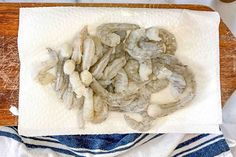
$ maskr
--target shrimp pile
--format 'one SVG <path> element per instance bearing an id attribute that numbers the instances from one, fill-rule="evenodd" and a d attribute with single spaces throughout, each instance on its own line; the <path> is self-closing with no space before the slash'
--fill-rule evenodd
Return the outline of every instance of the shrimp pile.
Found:
<path id="1" fill-rule="evenodd" d="M 167 30 L 162 28 L 157 27 L 143 28 L 135 24 L 125 23 L 106 23 L 97 27 L 96 34 L 91 36 L 88 31 L 88 26 L 84 26 L 81 30 L 75 37 L 72 43 L 63 44 L 58 50 L 47 48 L 50 58 L 41 64 L 41 68 L 36 76 L 36 80 L 42 85 L 52 84 L 55 91 L 58 97 L 68 109 L 79 108 L 79 125 L 82 130 L 87 123 L 102 123 L 107 119 L 112 112 L 120 112 L 124 114 L 124 119 L 128 125 L 133 129 L 141 132 L 145 132 L 152 128 L 154 121 L 160 117 L 166 116 L 186 106 L 194 98 L 196 85 L 194 75 L 187 65 L 182 64 L 175 56 L 175 52 L 177 49 L 177 44 L 175 36 Z M 166 88 L 170 85 L 171 93 L 175 98 L 174 101 L 164 104 L 150 102 L 151 95 Z M 129 113 L 134 113 L 141 116 L 142 120 L 138 121 L 129 116 Z M 55 75 L 49 72 L 50 69 L 55 69 Z"/>

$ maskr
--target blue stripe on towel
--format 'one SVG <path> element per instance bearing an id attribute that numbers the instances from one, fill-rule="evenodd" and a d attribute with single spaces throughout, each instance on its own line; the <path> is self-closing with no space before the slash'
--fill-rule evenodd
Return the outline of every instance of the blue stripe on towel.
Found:
<path id="1" fill-rule="evenodd" d="M 210 134 L 201 134 L 197 136 L 188 140 L 181 143 L 175 148 L 175 150 L 188 145 L 201 139 L 209 135 Z"/>
<path id="2" fill-rule="evenodd" d="M 226 152 L 230 150 L 225 140 L 223 139 L 222 139 L 218 141 L 205 147 L 201 149 L 186 155 L 184 156 L 187 157 L 213 157 L 218 155 L 224 152 Z"/>
<path id="3" fill-rule="evenodd" d="M 143 143 L 142 145 L 154 139 L 163 135 L 165 134 L 158 134 L 156 135 Z"/>
<path id="4" fill-rule="evenodd" d="M 4 136 L 15 140 L 19 142 L 22 142 L 23 143 L 22 139 L 17 135 L 10 133 L 2 131 L 0 131 L 0 136 Z"/>
<path id="5" fill-rule="evenodd" d="M 200 144 L 196 146 L 181 152 L 173 156 L 173 157 L 177 157 L 180 156 L 180 155 L 193 150 L 199 148 L 199 147 L 204 145 L 219 138 L 223 137 L 223 135 L 218 135 L 220 136 L 217 136 Z"/>

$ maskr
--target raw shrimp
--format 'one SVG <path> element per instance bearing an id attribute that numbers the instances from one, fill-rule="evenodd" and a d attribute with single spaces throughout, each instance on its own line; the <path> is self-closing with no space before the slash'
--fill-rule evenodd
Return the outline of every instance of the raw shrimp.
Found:
<path id="1" fill-rule="evenodd" d="M 127 90 L 128 86 L 128 77 L 124 69 L 121 69 L 118 73 L 115 78 L 114 87 L 115 87 L 115 91 L 116 93 L 120 93 L 126 90 Z"/>
<path id="2" fill-rule="evenodd" d="M 76 73 L 75 70 L 70 76 L 70 83 L 72 86 L 73 90 L 77 95 L 77 96 L 79 99 L 82 95 L 83 97 L 83 95 L 86 90 L 85 86 L 84 85 L 81 80 L 79 75 L 77 71 Z"/>
<path id="3" fill-rule="evenodd" d="M 158 57 L 162 53 L 164 53 L 164 48 L 163 44 L 157 44 L 157 46 L 159 46 L 157 50 L 147 50 L 140 48 L 138 44 L 141 39 L 146 38 L 146 36 L 145 29 L 143 28 L 140 29 L 132 30 L 128 37 L 125 43 L 126 45 L 126 50 L 129 54 L 131 56 L 135 59 L 138 60 L 144 60 Z"/>
<path id="4" fill-rule="evenodd" d="M 84 97 L 83 96 L 79 98 L 78 99 L 74 93 L 73 102 L 73 107 L 75 107 L 82 108 L 84 103 Z"/>
<path id="5" fill-rule="evenodd" d="M 104 71 L 104 73 L 102 77 L 103 80 L 110 80 L 115 77 L 120 69 L 126 64 L 126 60 L 125 57 L 123 57 L 115 59 L 112 63 L 108 65 Z"/>
<path id="6" fill-rule="evenodd" d="M 112 84 L 113 80 L 98 80 L 99 84 L 105 88 L 107 88 L 108 85 Z"/>
<path id="7" fill-rule="evenodd" d="M 68 75 L 64 75 L 64 80 L 63 78 L 64 82 L 62 88 L 60 90 L 56 91 L 57 93 L 58 98 L 61 99 L 62 99 L 65 92 L 68 87 L 69 83 L 69 76 Z"/>
<path id="8" fill-rule="evenodd" d="M 159 63 L 163 65 L 161 69 L 165 68 L 172 72 L 167 75 L 166 75 L 168 80 L 172 83 L 172 91 L 173 89 L 175 90 L 171 92 L 173 93 L 177 96 L 176 100 L 177 101 L 166 104 L 160 104 L 160 107 L 166 109 L 171 108 L 175 107 L 176 109 L 181 108 L 194 98 L 195 94 L 196 83 L 194 77 L 193 73 L 189 70 L 187 66 L 183 65 L 175 59 L 170 55 L 169 55 L 170 58 L 167 57 L 169 56 L 165 56 L 167 58 L 159 60 Z"/>
<path id="9" fill-rule="evenodd" d="M 84 125 L 85 121 L 84 123 L 83 113 L 84 99 L 84 97 L 83 96 L 79 98 L 78 98 L 75 96 L 73 100 L 73 105 L 74 107 L 78 107 L 78 120 L 79 128 L 82 129 L 84 128 Z"/>
<path id="10" fill-rule="evenodd" d="M 63 85 L 64 79 L 63 80 L 64 76 L 63 67 L 65 60 L 64 62 L 64 58 L 62 58 L 59 54 L 59 59 L 58 63 L 56 67 L 56 77 L 55 90 L 57 91 L 61 89 Z"/>
<path id="11" fill-rule="evenodd" d="M 84 120 L 88 121 L 92 121 L 94 117 L 94 107 L 93 94 L 93 90 L 91 88 L 87 88 L 84 93 L 84 101 L 83 112 L 83 116 Z"/>
<path id="12" fill-rule="evenodd" d="M 67 43 L 65 43 L 59 47 L 60 56 L 64 59 L 69 59 L 71 57 L 72 53 L 72 47 Z"/>
<path id="13" fill-rule="evenodd" d="M 103 48 L 102 44 L 100 40 L 97 36 L 91 36 L 92 40 L 93 39 L 95 46 L 95 53 L 92 61 L 92 65 L 94 65 L 103 55 Z"/>
<path id="14" fill-rule="evenodd" d="M 163 45 L 163 42 L 159 42 L 147 41 L 140 39 L 139 43 L 138 41 L 138 46 L 142 49 L 146 51 L 158 51 L 160 49 L 160 45 Z"/>
<path id="15" fill-rule="evenodd" d="M 67 109 L 72 109 L 73 105 L 72 107 L 73 103 L 73 101 L 74 93 L 71 85 L 69 82 L 68 87 L 63 96 L 63 101 L 66 106 Z"/>
<path id="16" fill-rule="evenodd" d="M 73 42 L 72 48 L 73 50 L 71 59 L 73 59 L 74 60 L 76 64 L 80 64 L 81 62 L 82 53 L 83 49 L 83 42 L 88 35 L 88 31 L 87 26 L 84 26 L 82 29 L 75 38 Z"/>
<path id="17" fill-rule="evenodd" d="M 89 37 L 85 39 L 83 45 L 83 50 L 82 65 L 82 69 L 85 70 L 89 70 L 92 64 L 93 58 L 95 54 L 95 46 L 94 42 L 92 38 Z"/>
<path id="18" fill-rule="evenodd" d="M 187 67 L 175 66 L 174 69 L 175 69 L 177 73 L 182 75 L 186 83 L 185 88 L 182 93 L 178 96 L 176 101 L 168 104 L 160 104 L 160 108 L 166 108 L 164 109 L 176 106 L 176 108 L 182 108 L 190 101 L 194 98 L 195 94 L 196 87 L 196 83 L 194 79 L 194 75 L 192 73 Z M 181 86 L 182 86 L 182 84 L 178 85 Z"/>
<path id="19" fill-rule="evenodd" d="M 177 43 L 174 35 L 168 31 L 164 29 L 160 28 L 162 29 L 159 29 L 159 35 L 161 39 L 164 43 L 166 48 L 165 49 L 165 53 L 170 54 L 174 54 L 177 48 Z"/>
<path id="20" fill-rule="evenodd" d="M 96 94 L 100 96 L 105 99 L 108 103 L 108 105 L 115 106 L 123 106 L 128 104 L 123 102 L 126 102 L 131 99 L 134 99 L 136 96 L 136 94 L 139 88 L 143 87 L 143 85 L 140 85 L 136 90 L 130 91 L 126 91 L 122 93 L 113 93 L 109 92 L 104 88 L 94 79 L 90 86 Z"/>
<path id="21" fill-rule="evenodd" d="M 45 61 L 40 64 L 39 70 L 37 70 L 36 81 L 37 79 L 39 83 L 43 85 L 46 85 L 53 82 L 55 80 L 55 76 L 52 74 L 48 72 L 47 71 L 53 68 L 58 62 L 58 57 L 56 51 L 52 50 L 51 48 L 47 48 L 49 56 L 49 59 Z"/>
<path id="22" fill-rule="evenodd" d="M 147 131 L 151 129 L 152 121 L 153 123 L 153 118 L 148 115 L 147 113 L 144 113 L 140 116 L 142 116 L 142 120 L 139 122 L 126 115 L 124 115 L 124 118 L 126 122 L 132 129 L 137 130 L 143 132 Z"/>
<path id="23" fill-rule="evenodd" d="M 130 61 L 129 59 L 124 67 L 125 70 L 129 79 L 131 79 L 133 81 L 138 81 L 136 82 L 140 81 L 140 77 L 138 72 L 139 70 L 139 65 L 138 61 L 134 60 L 135 59 L 130 59 Z"/>
<path id="24" fill-rule="evenodd" d="M 90 84 L 93 80 L 92 74 L 87 70 L 85 70 L 81 72 L 80 75 L 82 83 L 86 86 L 89 86 Z"/>
<path id="25" fill-rule="evenodd" d="M 108 115 L 108 106 L 107 104 L 100 96 L 94 95 L 93 99 L 95 100 L 93 100 L 94 104 L 94 117 L 92 121 L 92 123 L 100 123 L 104 121 L 104 119 L 105 121 Z"/>
<path id="26" fill-rule="evenodd" d="M 63 69 L 64 73 L 68 75 L 72 74 L 75 69 L 75 61 L 73 60 L 66 60 L 64 64 Z"/>
<path id="27" fill-rule="evenodd" d="M 143 81 L 149 80 L 149 76 L 152 72 L 152 64 L 151 59 L 148 59 L 144 61 L 140 61 L 139 72 L 140 79 Z"/>
<path id="28" fill-rule="evenodd" d="M 124 31 L 133 30 L 139 28 L 139 26 L 135 24 L 123 23 L 106 23 L 97 27 L 97 36 L 101 39 L 102 43 L 111 47 L 115 47 L 116 46 L 121 42 L 121 36 L 122 36 L 123 36 L 119 31 Z M 116 31 L 117 33 L 117 34 L 115 33 Z M 120 37 L 119 35 L 121 35 Z"/>
<path id="29" fill-rule="evenodd" d="M 48 72 L 44 72 L 46 73 L 42 73 L 38 74 L 37 78 L 38 82 L 42 85 L 47 85 L 51 83 L 53 83 L 56 78 L 54 75 Z"/>
<path id="30" fill-rule="evenodd" d="M 161 39 L 159 35 L 159 29 L 156 27 L 149 27 L 151 28 L 147 28 L 146 31 L 146 35 L 149 40 L 156 41 L 160 41 Z"/>
<path id="31" fill-rule="evenodd" d="M 121 30 L 114 32 L 114 33 L 120 36 L 120 41 L 122 42 L 126 39 L 127 33 L 127 31 L 125 30 Z"/>
<path id="32" fill-rule="evenodd" d="M 157 80 L 153 80 L 149 82 L 146 86 L 148 89 L 149 90 L 153 93 L 159 92 L 160 91 L 165 88 L 169 85 L 169 80 L 165 79 L 161 79 L 159 80 L 158 78 Z"/>
<path id="33" fill-rule="evenodd" d="M 111 53 L 112 50 L 109 50 L 111 51 L 105 53 L 103 57 L 98 61 L 99 62 L 95 64 L 91 69 L 91 71 L 93 75 L 96 79 L 100 79 L 102 77 L 104 69 L 105 69 L 110 59 Z"/>
<path id="34" fill-rule="evenodd" d="M 165 53 L 170 54 L 174 54 L 177 48 L 177 44 L 175 36 L 171 33 L 165 29 L 164 29 L 157 27 L 151 27 L 146 30 L 146 36 L 147 36 L 149 40 L 158 41 L 159 41 L 165 44 Z"/>
<path id="35" fill-rule="evenodd" d="M 145 97 L 140 96 L 138 97 L 137 97 L 129 104 L 125 106 L 120 107 L 120 110 L 123 111 L 127 112 L 138 113 L 143 111 L 146 110 L 147 106 L 148 106 L 148 102 L 143 98 Z"/>

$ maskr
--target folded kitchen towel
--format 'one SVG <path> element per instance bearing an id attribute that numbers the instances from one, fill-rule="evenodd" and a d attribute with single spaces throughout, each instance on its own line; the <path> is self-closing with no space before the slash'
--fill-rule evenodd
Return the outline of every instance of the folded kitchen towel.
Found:
<path id="1" fill-rule="evenodd" d="M 157 119 L 154 123 L 152 129 L 147 132 L 152 133 L 170 133 L 174 132 L 183 133 L 219 133 L 219 128 L 218 126 L 221 122 L 221 105 L 220 92 L 219 69 L 219 30 L 218 30 L 220 19 L 218 13 L 212 12 L 184 10 L 168 9 L 126 8 L 60 7 L 47 7 L 43 8 L 20 8 L 20 20 L 18 40 L 18 47 L 21 66 L 20 71 L 19 115 L 19 134 L 30 136 L 76 134 L 97 134 L 120 133 L 134 133 L 138 131 L 132 129 L 126 124 L 122 114 L 114 112 L 109 113 L 108 119 L 100 124 L 96 124 L 86 123 L 85 129 L 79 129 L 78 118 L 78 109 L 67 110 L 63 104 L 57 97 L 51 85 L 43 86 L 33 80 L 32 75 L 32 70 L 35 65 L 45 53 L 48 46 L 54 48 L 66 42 L 70 42 L 78 31 L 85 25 L 88 25 L 89 32 L 95 33 L 95 28 L 102 23 L 113 22 L 135 23 L 143 27 L 157 26 L 165 28 L 174 34 L 177 40 L 178 48 L 175 54 L 182 63 L 188 65 L 195 75 L 197 86 L 196 96 L 190 104 L 185 108 L 165 117 Z"/>
<path id="2" fill-rule="evenodd" d="M 126 134 L 92 135 L 74 135 L 52 136 L 26 137 L 19 135 L 17 129 L 14 127 L 0 127 L 0 155 L 6 157 L 19 157 L 23 156 L 32 157 L 38 156 L 43 157 L 56 157 L 60 156 L 67 157 L 93 157 L 97 156 L 104 157 L 142 157 L 146 156 L 151 157 L 183 157 L 181 156 L 190 157 L 211 157 L 215 156 L 220 157 L 233 157 L 222 133 L 218 134 L 146 134 L 142 134 L 138 133 Z"/>

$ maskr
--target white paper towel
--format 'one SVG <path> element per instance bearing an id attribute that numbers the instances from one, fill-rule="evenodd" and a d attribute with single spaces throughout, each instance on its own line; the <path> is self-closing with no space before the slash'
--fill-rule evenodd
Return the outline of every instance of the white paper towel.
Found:
<path id="1" fill-rule="evenodd" d="M 20 8 L 20 21 L 18 41 L 18 46 L 21 66 L 20 71 L 19 117 L 18 129 L 20 134 L 30 136 L 69 134 L 94 134 L 117 133 L 131 133 L 136 131 L 127 126 L 125 122 L 122 114 L 113 112 L 109 114 L 108 119 L 100 124 L 95 124 L 87 123 L 84 130 L 79 129 L 78 120 L 78 109 L 68 111 L 57 97 L 51 86 L 42 86 L 34 81 L 31 74 L 32 67 L 39 61 L 39 59 L 45 52 L 45 47 L 56 47 L 65 42 L 70 42 L 76 33 L 85 25 L 89 25 L 89 32 L 95 33 L 95 29 L 99 24 L 109 22 L 122 22 L 135 23 L 143 27 L 158 26 L 165 28 L 173 33 L 176 37 L 178 45 L 176 56 L 185 64 L 189 65 L 196 77 L 197 87 L 197 91 L 196 96 L 189 106 L 166 117 L 160 118 L 156 121 L 152 129 L 147 132 L 153 133 L 165 132 L 192 133 L 217 133 L 219 130 L 218 124 L 221 124 L 221 104 L 220 93 L 219 70 L 219 33 L 218 28 L 220 19 L 218 13 L 212 12 L 166 9 L 112 8 L 59 7 L 54 7 L 50 8 Z"/>

